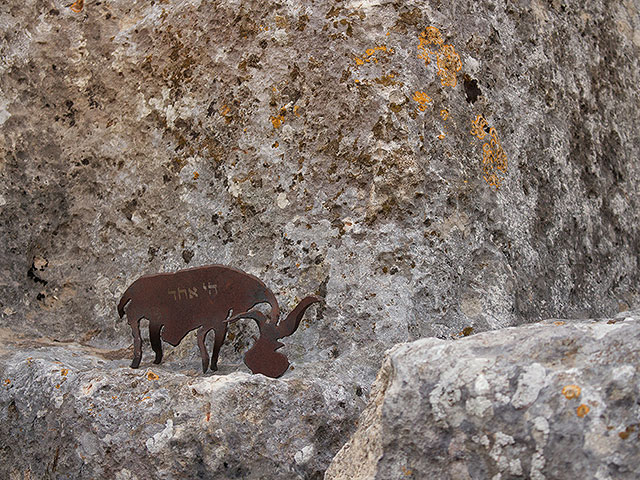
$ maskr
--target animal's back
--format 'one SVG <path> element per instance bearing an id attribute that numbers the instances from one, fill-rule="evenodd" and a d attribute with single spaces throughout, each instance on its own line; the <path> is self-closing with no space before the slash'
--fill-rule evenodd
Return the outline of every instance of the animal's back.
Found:
<path id="1" fill-rule="evenodd" d="M 227 317 L 230 311 L 237 312 L 247 311 L 258 303 L 266 302 L 272 305 L 272 314 L 279 315 L 278 304 L 272 292 L 257 278 L 239 270 L 221 265 L 204 266 L 170 273 L 144 276 L 135 281 L 127 291 L 131 291 L 132 304 L 129 308 L 153 317 L 148 319 L 165 325 L 162 334 L 164 340 L 175 345 L 190 331 L 202 325 L 218 328 Z"/>

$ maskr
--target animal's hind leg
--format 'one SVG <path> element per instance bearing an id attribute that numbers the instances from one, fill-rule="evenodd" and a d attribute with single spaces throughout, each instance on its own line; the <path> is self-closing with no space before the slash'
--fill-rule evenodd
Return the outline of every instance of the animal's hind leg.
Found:
<path id="1" fill-rule="evenodd" d="M 142 355 L 142 343 L 140 331 L 140 318 L 132 322 L 129 322 L 131 327 L 134 341 L 134 356 L 133 360 L 131 364 L 131 368 L 138 368 L 141 361 Z"/>
<path id="2" fill-rule="evenodd" d="M 221 327 L 215 329 L 215 335 L 214 348 L 211 359 L 211 371 L 217 371 L 218 368 L 217 363 L 219 354 L 221 347 L 224 342 L 226 336 L 227 330 L 227 324 L 223 323 Z"/>
<path id="3" fill-rule="evenodd" d="M 156 364 L 160 364 L 162 360 L 163 354 L 160 333 L 162 325 L 153 323 L 149 325 L 150 340 L 152 348 L 156 355 L 154 362 Z"/>
<path id="4" fill-rule="evenodd" d="M 210 329 L 205 330 L 205 327 L 199 327 L 197 334 L 198 344 L 200 351 L 202 360 L 203 372 L 205 374 L 209 366 L 209 358 L 205 343 L 206 336 Z"/>

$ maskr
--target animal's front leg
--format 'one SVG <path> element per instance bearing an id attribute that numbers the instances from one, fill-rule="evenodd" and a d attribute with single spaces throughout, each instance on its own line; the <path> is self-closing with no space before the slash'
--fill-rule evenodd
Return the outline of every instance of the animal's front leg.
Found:
<path id="1" fill-rule="evenodd" d="M 131 368 L 138 368 L 140 364 L 142 356 L 142 343 L 140 331 L 140 317 L 138 319 L 130 323 L 132 330 L 133 337 L 134 341 L 134 356 L 133 360 L 131 364 Z"/>
<path id="2" fill-rule="evenodd" d="M 209 366 L 209 358 L 205 343 L 205 339 L 209 329 L 205 330 L 205 327 L 200 327 L 197 334 L 198 344 L 200 351 L 202 360 L 203 372 L 205 374 Z"/>
<path id="3" fill-rule="evenodd" d="M 222 325 L 215 329 L 215 335 L 214 348 L 211 359 L 211 371 L 217 371 L 218 368 L 217 363 L 220 350 L 224 342 L 226 336 L 227 330 L 227 324 L 222 322 Z"/>
<path id="4" fill-rule="evenodd" d="M 162 360 L 163 354 L 160 333 L 162 325 L 153 323 L 149 325 L 150 340 L 152 348 L 156 355 L 154 362 L 156 364 L 160 364 Z"/>

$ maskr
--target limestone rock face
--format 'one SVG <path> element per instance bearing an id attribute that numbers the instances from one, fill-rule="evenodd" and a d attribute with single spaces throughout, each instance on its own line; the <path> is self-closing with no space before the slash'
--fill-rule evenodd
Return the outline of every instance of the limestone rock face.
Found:
<path id="1" fill-rule="evenodd" d="M 3 345 L 0 355 L 0 478 L 101 478 L 139 480 L 154 478 L 321 478 L 333 455 L 352 431 L 357 415 L 363 405 L 343 386 L 321 379 L 303 377 L 291 371 L 285 379 L 274 380 L 260 375 L 223 370 L 221 375 L 204 377 L 186 365 L 177 366 L 173 363 L 136 370 L 129 369 L 128 352 L 113 352 L 47 340 L 13 339 L 3 330 L 0 335 Z"/>
<path id="2" fill-rule="evenodd" d="M 0 65 L 1 223 L 2 323 L 69 340 L 126 346 L 128 329 L 116 320 L 115 303 L 129 283 L 143 274 L 213 263 L 229 264 L 261 277 L 276 293 L 285 311 L 306 294 L 322 294 L 327 304 L 309 324 L 309 333 L 296 339 L 295 359 L 328 358 L 373 345 L 376 372 L 380 353 L 397 342 L 428 336 L 449 337 L 470 326 L 475 332 L 555 316 L 581 317 L 614 312 L 637 299 L 639 230 L 640 126 L 637 121 L 639 24 L 634 2 L 555 1 L 516 5 L 491 2 L 221 2 L 199 0 L 86 2 L 78 13 L 62 0 L 9 0 L 0 5 L 3 61 Z M 237 331 L 237 347 L 251 336 Z"/>
<path id="3" fill-rule="evenodd" d="M 192 338 L 176 348 L 167 347 L 160 378 L 167 382 L 165 407 L 180 408 L 187 382 L 203 382 L 235 402 L 231 387 L 250 392 L 256 381 L 279 397 L 296 391 L 294 378 L 310 389 L 343 388 L 346 410 L 322 403 L 343 421 L 327 420 L 323 440 L 313 440 L 292 426 L 274 431 L 275 419 L 252 426 L 261 456 L 268 438 L 276 438 L 283 451 L 265 462 L 265 476 L 281 474 L 294 457 L 311 458 L 295 475 L 317 476 L 355 428 L 353 421 L 388 347 L 425 337 L 446 339 L 551 318 L 587 318 L 632 309 L 639 299 L 640 201 L 639 45 L 640 22 L 634 1 L 524 1 L 264 1 L 157 0 L 141 1 L 3 0 L 0 4 L 0 300 L 0 327 L 26 335 L 2 360 L 1 369 L 24 379 L 0 412 L 18 426 L 23 412 L 49 419 L 77 405 L 72 390 L 59 406 L 49 403 L 55 386 L 36 396 L 43 371 L 30 372 L 19 350 L 45 337 L 59 347 L 42 347 L 42 369 L 63 354 L 70 372 L 101 352 L 116 359 L 85 369 L 82 386 L 109 370 L 121 396 L 126 394 L 124 379 L 137 379 L 143 373 L 117 370 L 130 358 L 131 331 L 115 307 L 127 286 L 142 275 L 208 264 L 227 264 L 259 277 L 274 291 L 284 316 L 307 294 L 323 297 L 282 349 L 295 369 L 273 384 L 247 377 L 242 358 L 259 333 L 249 320 L 232 325 L 220 358 L 222 381 L 197 373 L 198 355 Z M 28 468 L 35 472 L 57 460 L 78 469 L 77 459 L 62 451 L 37 454 Z M 256 461 L 233 448 L 244 435 L 211 442 L 228 442 L 234 467 Z M 177 428 L 182 420 L 168 416 L 139 439 Z M 81 468 L 99 475 L 101 456 L 77 452 L 98 462 Z M 152 356 L 146 342 L 141 368 L 150 368 Z M 24 430 L 22 440 L 41 441 Z M 82 431 L 94 432 L 88 417 Z M 247 398 L 238 395 L 238 412 Z"/>
<path id="4" fill-rule="evenodd" d="M 526 478 L 537 479 L 570 478 L 635 479 L 640 475 L 639 414 L 637 399 L 640 394 L 638 371 L 640 359 L 636 343 L 640 340 L 640 311 L 635 311 L 610 320 L 569 322 L 557 321 L 505 329 L 455 341 L 444 341 L 431 338 L 396 346 L 389 352 L 374 384 L 370 402 L 363 414 L 357 432 L 336 456 L 326 474 L 325 480 L 430 478 L 449 479 Z"/>

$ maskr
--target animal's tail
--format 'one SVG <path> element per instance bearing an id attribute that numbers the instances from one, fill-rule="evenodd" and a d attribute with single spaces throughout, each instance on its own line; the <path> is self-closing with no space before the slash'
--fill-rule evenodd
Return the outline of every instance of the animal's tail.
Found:
<path id="1" fill-rule="evenodd" d="M 121 319 L 125 314 L 125 312 L 124 308 L 129 301 L 132 299 L 131 285 L 125 292 L 119 302 L 117 309 L 118 309 L 118 313 Z"/>

